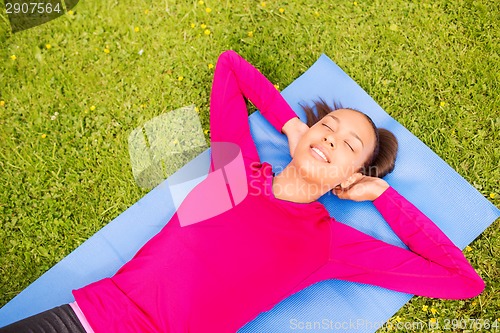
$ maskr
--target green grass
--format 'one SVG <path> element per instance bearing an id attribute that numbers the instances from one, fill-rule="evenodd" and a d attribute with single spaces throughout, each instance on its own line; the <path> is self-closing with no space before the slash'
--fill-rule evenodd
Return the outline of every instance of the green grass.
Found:
<path id="1" fill-rule="evenodd" d="M 73 9 L 75 13 L 12 35 L 5 14 L 0 19 L 0 120 L 0 187 L 0 307 L 7 302 L 52 266 L 145 194 L 134 182 L 127 147 L 128 135 L 133 129 L 161 113 L 191 104 L 198 105 L 204 129 L 208 129 L 209 96 L 213 70 L 208 67 L 224 49 L 235 49 L 283 89 L 302 73 L 324 52 L 371 95 L 386 111 L 423 141 L 494 204 L 500 208 L 499 180 L 500 80 L 499 40 L 500 8 L 497 1 L 447 0 L 410 2 L 404 1 L 266 1 L 265 6 L 259 1 L 185 1 L 82 1 Z M 498 220 L 476 240 L 466 254 L 486 282 L 486 290 L 474 300 L 448 301 L 415 297 L 390 320 L 406 322 L 462 318 L 497 319 L 500 306 L 499 224 Z M 207 36 L 200 24 L 211 32 Z"/>

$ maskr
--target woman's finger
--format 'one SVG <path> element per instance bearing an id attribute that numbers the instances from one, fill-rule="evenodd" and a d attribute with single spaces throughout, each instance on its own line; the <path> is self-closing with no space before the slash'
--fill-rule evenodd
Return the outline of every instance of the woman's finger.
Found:
<path id="1" fill-rule="evenodd" d="M 360 173 L 356 173 L 350 176 L 350 177 L 340 184 L 341 188 L 348 190 L 350 187 L 358 182 L 365 176 Z"/>
<path id="2" fill-rule="evenodd" d="M 349 199 L 349 195 L 348 195 L 347 191 L 346 191 L 340 187 L 340 185 L 332 189 L 332 193 L 341 199 Z"/>

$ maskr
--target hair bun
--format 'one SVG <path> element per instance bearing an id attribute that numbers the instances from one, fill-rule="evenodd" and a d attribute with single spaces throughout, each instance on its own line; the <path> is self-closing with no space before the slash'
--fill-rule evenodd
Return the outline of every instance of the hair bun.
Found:
<path id="1" fill-rule="evenodd" d="M 378 177 L 381 178 L 393 171 L 397 154 L 398 148 L 398 143 L 397 139 L 393 133 L 386 129 L 382 128 L 378 128 L 379 146 L 378 153 L 364 174 L 368 176 Z"/>

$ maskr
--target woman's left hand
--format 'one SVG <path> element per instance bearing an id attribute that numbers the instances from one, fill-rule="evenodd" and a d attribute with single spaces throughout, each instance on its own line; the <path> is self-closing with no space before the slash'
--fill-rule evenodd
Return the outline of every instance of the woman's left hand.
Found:
<path id="1" fill-rule="evenodd" d="M 361 173 L 355 173 L 344 182 L 332 189 L 332 193 L 342 199 L 348 199 L 356 201 L 363 201 L 370 200 L 372 201 L 379 197 L 389 186 L 387 182 L 381 178 L 362 175 Z"/>
<path id="2" fill-rule="evenodd" d="M 309 130 L 309 126 L 301 121 L 298 117 L 294 117 L 285 123 L 281 131 L 287 136 L 290 152 L 293 159 L 295 149 L 301 137 Z"/>

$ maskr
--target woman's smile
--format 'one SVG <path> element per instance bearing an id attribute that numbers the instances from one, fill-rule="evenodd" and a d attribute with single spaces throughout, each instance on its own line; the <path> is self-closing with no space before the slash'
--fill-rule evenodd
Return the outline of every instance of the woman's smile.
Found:
<path id="1" fill-rule="evenodd" d="M 309 151 L 310 149 L 310 153 L 317 159 L 321 161 L 326 163 L 330 163 L 330 162 L 327 156 L 321 148 L 315 145 L 311 145 Z"/>

